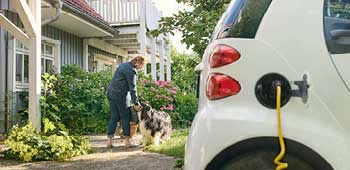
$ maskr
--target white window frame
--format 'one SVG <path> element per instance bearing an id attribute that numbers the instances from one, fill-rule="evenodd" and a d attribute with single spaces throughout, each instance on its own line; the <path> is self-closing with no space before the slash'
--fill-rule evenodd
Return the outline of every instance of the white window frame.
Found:
<path id="1" fill-rule="evenodd" d="M 14 47 L 15 49 L 13 62 L 14 66 L 14 81 L 16 85 L 16 89 L 24 89 L 29 87 L 29 80 L 28 81 L 26 84 L 24 81 L 24 65 L 25 55 L 27 55 L 29 61 L 29 49 L 27 48 L 22 44 L 19 44 L 23 47 L 22 48 L 18 48 L 17 46 L 17 42 L 19 43 L 18 41 L 14 41 Z M 17 54 L 23 55 L 22 56 L 22 64 L 21 77 L 20 82 L 17 82 L 17 63 Z M 29 79 L 29 75 L 28 74 L 28 79 Z"/>
<path id="2" fill-rule="evenodd" d="M 113 58 L 111 58 L 101 54 L 95 54 L 94 56 L 94 60 L 96 63 L 96 70 L 97 72 L 102 71 L 104 70 L 102 69 L 103 70 L 99 70 L 98 65 L 99 62 L 106 65 L 111 65 L 113 71 L 114 70 L 115 70 L 117 66 L 117 60 Z"/>
<path id="3" fill-rule="evenodd" d="M 24 58 L 23 56 L 22 67 L 22 75 L 21 81 L 23 82 L 17 82 L 16 77 L 16 62 L 17 58 L 16 54 L 21 54 L 30 56 L 29 55 L 29 50 L 24 47 L 19 49 L 17 47 L 17 40 L 13 38 L 9 43 L 10 44 L 9 48 L 9 56 L 13 56 L 11 57 L 10 58 L 9 63 L 11 66 L 9 69 L 10 81 L 12 78 L 12 82 L 9 85 L 11 91 L 19 92 L 24 91 L 28 91 L 29 85 L 29 83 L 23 83 L 24 79 Z M 44 36 L 42 36 L 42 44 L 46 45 L 50 45 L 53 49 L 53 58 L 49 57 L 48 55 L 44 54 L 43 55 L 44 51 L 42 51 L 41 58 L 44 59 L 49 59 L 53 61 L 53 66 L 58 70 L 56 70 L 59 74 L 60 72 L 60 65 L 61 67 L 60 60 L 60 48 L 61 44 L 59 40 L 54 40 Z"/>
<path id="4" fill-rule="evenodd" d="M 57 73 L 60 73 L 61 69 L 60 71 L 61 63 L 61 53 L 60 55 L 61 47 L 61 42 L 59 40 L 55 40 L 44 36 L 42 36 L 42 43 L 47 44 L 48 44 L 54 47 L 53 52 L 54 50 L 54 66 L 57 70 L 56 69 Z"/>
<path id="5" fill-rule="evenodd" d="M 55 50 L 56 50 L 54 45 L 44 42 L 40 45 L 44 46 L 44 48 L 42 52 L 41 57 L 42 61 L 45 61 L 41 63 L 43 64 L 41 65 L 44 66 L 40 69 L 42 69 L 42 73 L 46 73 L 47 71 L 46 64 L 47 60 L 49 60 L 53 63 L 52 64 L 54 68 L 56 66 L 55 59 Z M 46 49 L 48 46 L 52 48 L 52 54 L 46 54 Z"/>

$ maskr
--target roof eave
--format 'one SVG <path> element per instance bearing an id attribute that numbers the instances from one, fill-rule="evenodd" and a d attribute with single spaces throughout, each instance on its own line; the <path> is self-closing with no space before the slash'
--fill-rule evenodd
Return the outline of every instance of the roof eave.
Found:
<path id="1" fill-rule="evenodd" d="M 109 32 L 113 35 L 118 35 L 119 33 L 119 31 L 113 27 L 109 25 L 109 24 L 102 21 L 101 20 L 91 16 L 85 13 L 83 13 L 78 9 L 76 7 L 72 6 L 68 3 L 65 1 L 63 1 L 63 10 L 65 10 L 73 13 L 76 14 L 92 23 L 101 28 L 104 29 Z"/>

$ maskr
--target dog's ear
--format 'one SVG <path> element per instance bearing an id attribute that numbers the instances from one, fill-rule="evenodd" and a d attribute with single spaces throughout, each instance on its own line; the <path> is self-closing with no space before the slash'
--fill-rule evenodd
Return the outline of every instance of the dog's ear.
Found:
<path id="1" fill-rule="evenodd" d="M 152 110 L 149 110 L 146 112 L 148 117 L 149 118 L 151 119 L 153 115 L 153 114 Z"/>
<path id="2" fill-rule="evenodd" d="M 143 102 L 141 103 L 142 109 L 143 111 L 147 111 L 151 110 L 151 108 L 149 104 L 145 102 Z"/>

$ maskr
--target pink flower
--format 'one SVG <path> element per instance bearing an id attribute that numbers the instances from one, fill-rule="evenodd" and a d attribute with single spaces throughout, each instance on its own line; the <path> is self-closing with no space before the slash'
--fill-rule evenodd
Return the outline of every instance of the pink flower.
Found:
<path id="1" fill-rule="evenodd" d="M 158 86 L 160 85 L 160 82 L 158 81 L 154 81 L 154 84 Z"/>
<path id="2" fill-rule="evenodd" d="M 154 89 L 156 88 L 152 87 L 151 86 L 150 91 L 154 92 L 156 90 Z"/>
<path id="3" fill-rule="evenodd" d="M 164 84 L 160 84 L 160 87 L 164 87 Z"/>
<path id="4" fill-rule="evenodd" d="M 167 81 L 163 81 L 162 84 L 164 86 L 166 86 L 170 83 Z"/>
<path id="5" fill-rule="evenodd" d="M 172 111 L 174 110 L 174 107 L 171 103 L 168 108 L 171 112 Z"/>
<path id="6" fill-rule="evenodd" d="M 165 110 L 165 107 L 163 106 L 159 109 L 161 110 Z"/>
<path id="7" fill-rule="evenodd" d="M 176 94 L 176 90 L 172 90 L 170 93 L 174 95 Z"/>
<path id="8" fill-rule="evenodd" d="M 142 80 L 142 85 L 145 85 L 147 82 L 147 80 Z"/>
<path id="9" fill-rule="evenodd" d="M 158 95 L 157 93 L 156 98 L 158 98 L 159 100 L 160 96 L 159 93 Z"/>

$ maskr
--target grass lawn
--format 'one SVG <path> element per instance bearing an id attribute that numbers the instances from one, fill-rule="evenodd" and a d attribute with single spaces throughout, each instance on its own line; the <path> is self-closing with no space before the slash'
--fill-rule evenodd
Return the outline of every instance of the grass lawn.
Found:
<path id="1" fill-rule="evenodd" d="M 163 154 L 179 158 L 183 158 L 184 157 L 185 145 L 186 141 L 189 131 L 188 129 L 185 129 L 181 130 L 177 130 L 173 131 L 172 135 L 170 140 L 165 143 L 164 143 L 157 147 L 152 145 L 146 148 L 146 151 L 154 152 Z"/>

